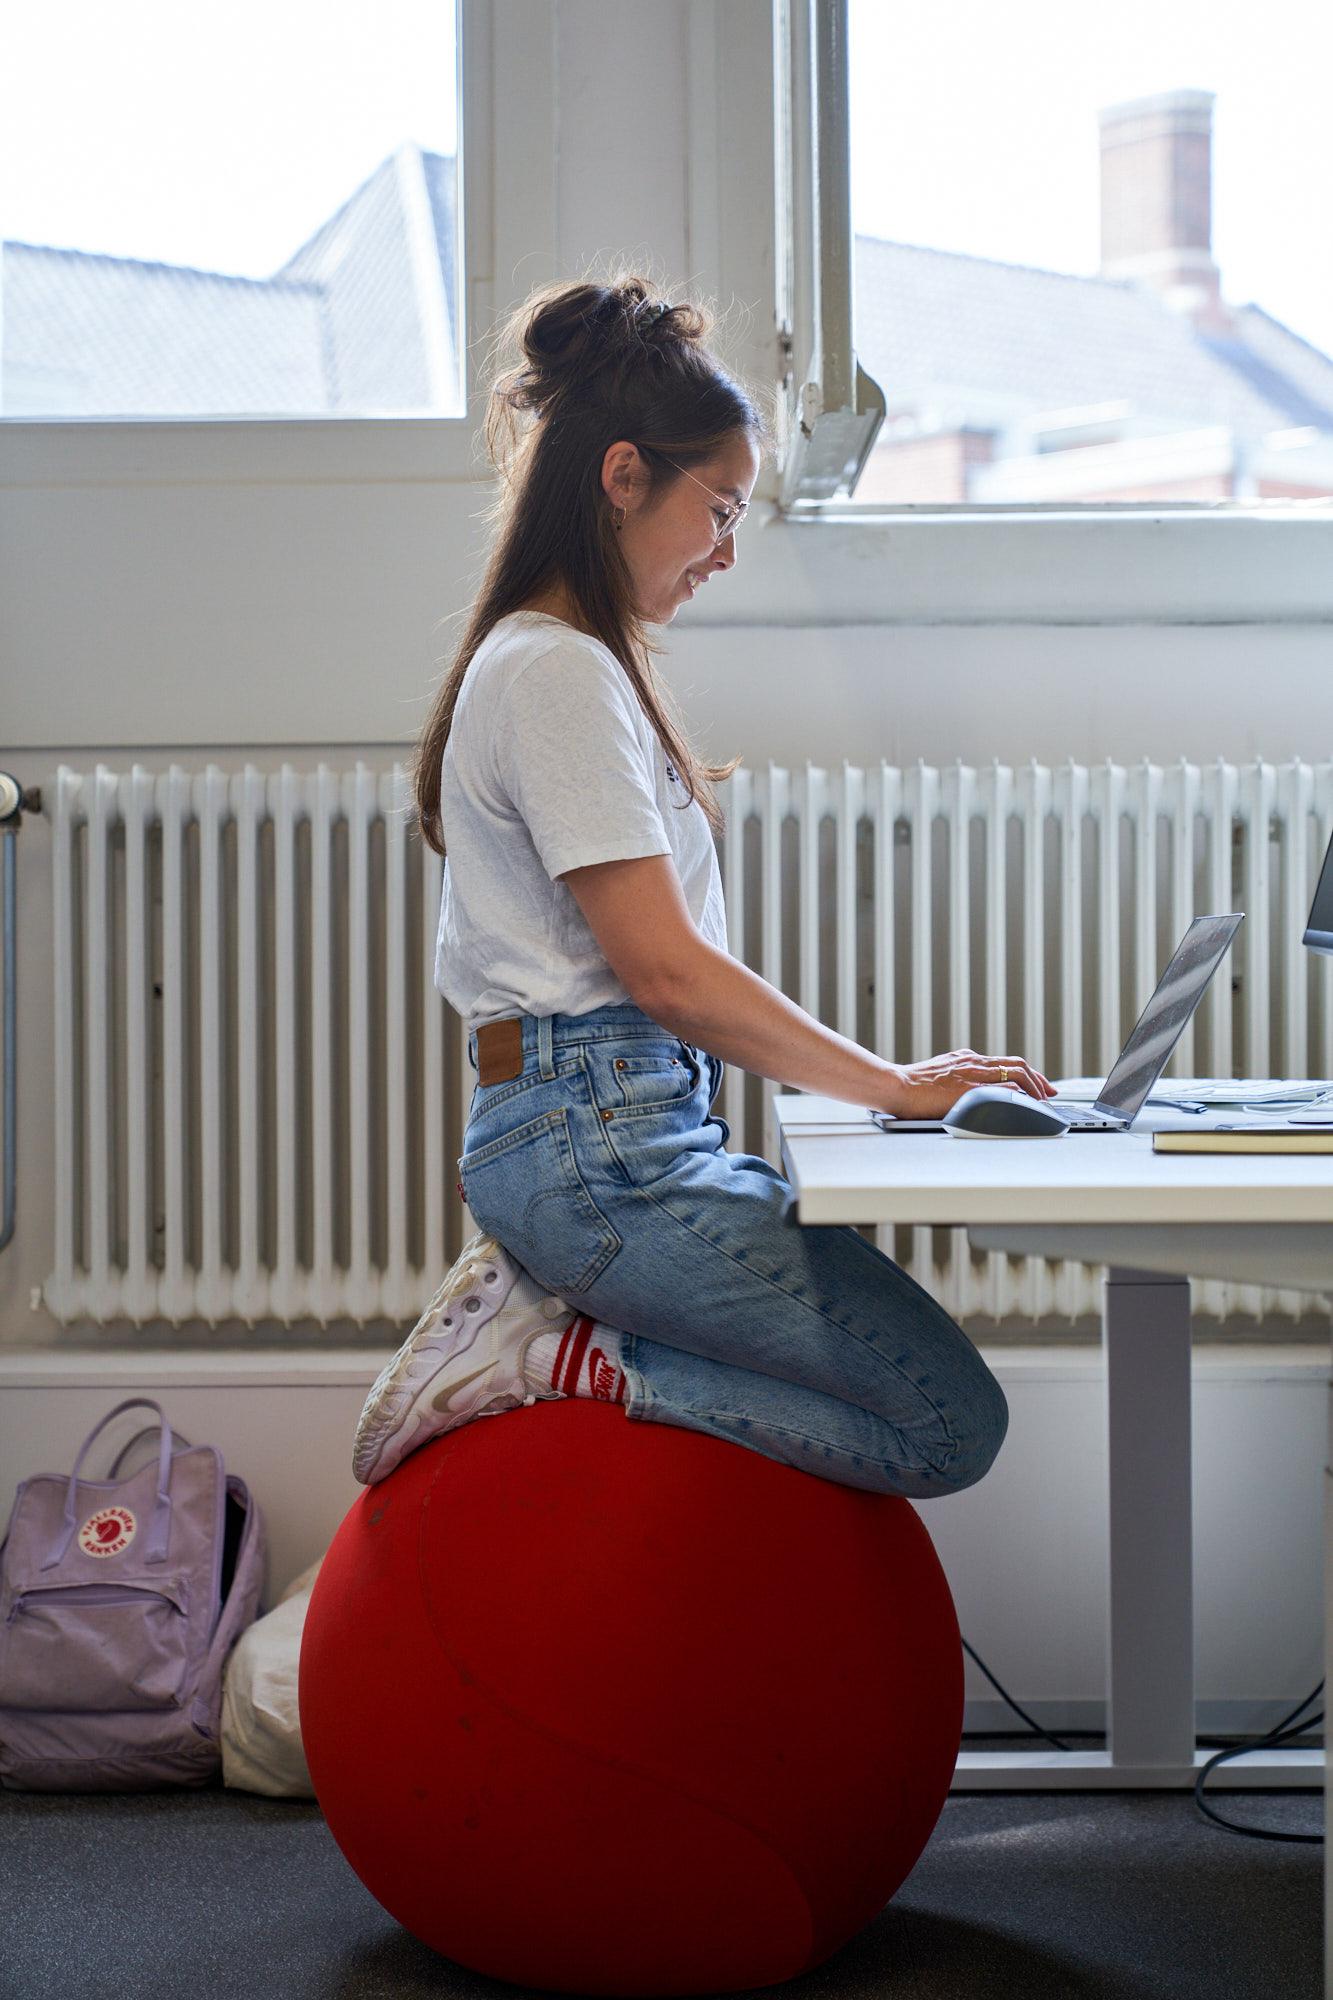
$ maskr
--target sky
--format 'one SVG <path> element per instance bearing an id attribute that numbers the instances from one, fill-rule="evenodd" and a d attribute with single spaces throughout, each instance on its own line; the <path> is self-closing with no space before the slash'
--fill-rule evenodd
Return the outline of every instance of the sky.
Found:
<path id="1" fill-rule="evenodd" d="M 6 23 L 6 111 L 0 123 L 0 233 L 5 239 L 130 257 L 255 278 L 269 277 L 407 139 L 430 151 L 453 152 L 457 130 L 452 7 L 446 0 L 377 0 L 357 8 L 344 0 L 228 0 L 224 7 L 202 8 L 171 0 L 58 0 L 54 6 L 31 0 Z"/>
<path id="2" fill-rule="evenodd" d="M 1328 113 L 1333 56 L 1333 7 L 1321 0 L 1087 0 L 849 0 L 853 226 L 858 232 L 1055 270 L 1095 275 L 1099 255 L 1098 108 L 1169 89 L 1188 88 L 1213 92 L 1213 249 L 1226 301 L 1255 304 L 1333 355 L 1333 120 Z"/>
<path id="3" fill-rule="evenodd" d="M 1319 0 L 1040 0 L 850 0 L 854 227 L 864 232 L 1048 268 L 1092 274 L 1097 269 L 1097 107 L 1174 86 L 1214 91 L 1214 246 L 1227 299 L 1254 302 L 1333 353 L 1333 121 L 1327 114 L 1333 59 L 1333 7 Z M 170 0 L 65 0 L 13 10 L 6 32 L 7 105 L 0 126 L 0 236 L 261 278 L 275 271 L 404 139 L 449 152 L 456 142 L 452 7 L 444 0 L 377 0 L 360 8 L 312 0 L 239 0 L 211 13 Z"/>

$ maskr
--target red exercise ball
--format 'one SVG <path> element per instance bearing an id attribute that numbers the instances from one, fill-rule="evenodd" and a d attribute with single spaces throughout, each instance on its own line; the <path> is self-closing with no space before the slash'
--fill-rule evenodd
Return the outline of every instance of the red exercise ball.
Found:
<path id="1" fill-rule="evenodd" d="M 479 1419 L 420 1449 L 354 1503 L 324 1559 L 309 1605 L 298 1674 L 302 1737 L 315 1791 L 337 1844 L 367 1888 L 412 1934 L 462 1966 L 533 1989 L 635 1996 L 728 1992 L 779 1983 L 815 1968 L 880 1912 L 917 1862 L 944 1806 L 962 1734 L 963 1678 L 959 1630 L 948 1584 L 925 1527 L 908 1501 L 839 1485 L 698 1432 L 628 1421 L 622 1407 L 570 1398 Z"/>

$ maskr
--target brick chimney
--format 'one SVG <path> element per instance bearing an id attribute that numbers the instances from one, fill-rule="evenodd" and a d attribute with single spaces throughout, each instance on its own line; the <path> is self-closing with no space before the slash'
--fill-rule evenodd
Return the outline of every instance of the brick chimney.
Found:
<path id="1" fill-rule="evenodd" d="M 1101 275 L 1111 278 L 1135 280 L 1156 290 L 1170 308 L 1189 316 L 1200 329 L 1224 331 L 1229 319 L 1220 297 L 1220 277 L 1211 252 L 1211 137 L 1213 93 L 1182 88 L 1105 108 L 1099 113 L 1101 153 Z"/>

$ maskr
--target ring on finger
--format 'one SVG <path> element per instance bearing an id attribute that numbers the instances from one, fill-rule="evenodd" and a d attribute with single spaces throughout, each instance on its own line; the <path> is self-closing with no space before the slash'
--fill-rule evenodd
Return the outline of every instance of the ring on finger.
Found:
<path id="1" fill-rule="evenodd" d="M 999 1079 L 1002 1084 L 1007 1084 L 1009 1080 L 1009 1071 L 1007 1067 L 1001 1066 L 999 1069 Z"/>

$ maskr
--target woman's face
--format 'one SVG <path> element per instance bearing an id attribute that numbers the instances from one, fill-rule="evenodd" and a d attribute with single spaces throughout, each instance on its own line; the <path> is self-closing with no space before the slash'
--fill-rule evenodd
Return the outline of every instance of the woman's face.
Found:
<path id="1" fill-rule="evenodd" d="M 715 538 L 730 505 L 749 499 L 758 474 L 760 457 L 748 433 L 741 431 L 710 458 L 679 473 L 650 501 L 646 469 L 635 447 L 622 441 L 610 447 L 603 462 L 603 485 L 613 506 L 626 508 L 620 536 L 621 549 L 634 580 L 637 612 L 645 621 L 664 624 L 671 622 L 680 606 L 736 561 L 735 534 L 729 531 L 719 544 Z"/>

